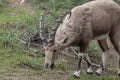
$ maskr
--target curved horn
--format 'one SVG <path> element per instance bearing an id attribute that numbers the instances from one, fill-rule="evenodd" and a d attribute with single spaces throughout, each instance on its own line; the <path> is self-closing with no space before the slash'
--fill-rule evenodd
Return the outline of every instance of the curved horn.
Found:
<path id="1" fill-rule="evenodd" d="M 49 10 L 45 10 L 41 15 L 40 20 L 39 27 L 40 25 L 40 37 L 43 43 L 43 45 L 47 45 L 48 41 L 47 43 L 45 32 L 44 27 L 44 17 L 48 14 L 50 14 L 54 17 L 53 13 Z"/>
<path id="2" fill-rule="evenodd" d="M 54 44 L 55 36 L 57 30 L 60 24 L 61 22 L 62 24 L 62 19 L 68 14 L 70 14 L 69 19 L 71 16 L 71 11 L 69 10 L 65 10 L 58 18 L 55 22 L 55 24 L 53 28 L 52 27 L 52 32 L 50 34 L 48 42 L 50 46 Z"/>

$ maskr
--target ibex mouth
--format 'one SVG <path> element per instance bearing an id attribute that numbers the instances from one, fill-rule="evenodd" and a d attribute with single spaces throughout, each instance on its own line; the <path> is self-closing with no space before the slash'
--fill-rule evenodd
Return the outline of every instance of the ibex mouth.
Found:
<path id="1" fill-rule="evenodd" d="M 54 63 L 49 64 L 48 62 L 46 65 L 45 63 L 45 68 L 48 69 L 48 68 L 53 69 L 55 67 Z"/>
<path id="2" fill-rule="evenodd" d="M 51 69 L 54 69 L 55 65 L 53 62 L 50 66 Z"/>

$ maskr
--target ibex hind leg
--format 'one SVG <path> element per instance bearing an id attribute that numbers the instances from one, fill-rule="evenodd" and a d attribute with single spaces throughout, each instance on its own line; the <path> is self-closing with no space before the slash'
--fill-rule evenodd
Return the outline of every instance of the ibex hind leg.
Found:
<path id="1" fill-rule="evenodd" d="M 109 50 L 107 42 L 107 38 L 106 38 L 102 40 L 98 40 L 99 45 L 102 51 L 103 51 L 102 54 L 102 59 L 101 64 L 99 68 L 96 72 L 97 75 L 101 75 L 103 70 L 105 69 L 106 58 L 106 54 L 108 51 Z"/>
<path id="2" fill-rule="evenodd" d="M 118 33 L 116 32 L 115 34 L 111 34 L 110 37 L 112 43 L 117 52 L 118 52 L 119 56 L 119 69 L 118 74 L 120 78 L 120 35 L 118 31 Z"/>

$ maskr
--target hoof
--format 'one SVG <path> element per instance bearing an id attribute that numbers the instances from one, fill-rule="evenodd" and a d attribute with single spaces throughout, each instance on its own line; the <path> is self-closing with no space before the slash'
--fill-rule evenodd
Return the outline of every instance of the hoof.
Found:
<path id="1" fill-rule="evenodd" d="M 97 77 L 98 76 L 101 76 L 101 74 L 96 72 Z"/>
<path id="2" fill-rule="evenodd" d="M 120 77 L 120 73 L 119 72 L 118 77 Z"/>
<path id="3" fill-rule="evenodd" d="M 89 67 L 86 72 L 87 74 L 92 75 L 93 73 L 92 67 Z"/>
<path id="4" fill-rule="evenodd" d="M 81 76 L 78 76 L 74 75 L 74 78 L 79 78 Z"/>
<path id="5" fill-rule="evenodd" d="M 81 77 L 80 76 L 80 74 L 81 70 L 77 71 L 74 72 L 74 77 L 77 78 Z"/>
<path id="6" fill-rule="evenodd" d="M 118 77 L 120 77 L 120 69 L 118 72 Z"/>
<path id="7" fill-rule="evenodd" d="M 102 74 L 102 70 L 104 69 L 100 68 L 96 71 L 96 75 L 99 76 Z"/>
<path id="8" fill-rule="evenodd" d="M 88 75 L 92 75 L 94 73 L 92 72 L 87 72 Z"/>

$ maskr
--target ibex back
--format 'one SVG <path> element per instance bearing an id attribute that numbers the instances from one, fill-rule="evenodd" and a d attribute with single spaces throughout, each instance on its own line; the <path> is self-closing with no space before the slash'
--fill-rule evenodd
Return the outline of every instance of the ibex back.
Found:
<path id="1" fill-rule="evenodd" d="M 40 20 L 40 34 L 41 38 L 43 41 L 43 46 L 45 50 L 45 66 L 46 68 L 50 67 L 53 68 L 54 66 L 54 62 L 57 58 L 61 51 L 70 46 L 80 46 L 80 51 L 78 55 L 79 58 L 78 67 L 74 74 L 75 77 L 80 77 L 81 67 L 81 61 L 84 55 L 84 58 L 86 61 L 88 65 L 87 73 L 91 74 L 93 73 L 92 68 L 93 65 L 92 64 L 86 52 L 89 44 L 91 40 L 96 39 L 94 40 L 98 40 L 98 42 L 103 52 L 102 63 L 98 70 L 95 72 L 99 75 L 101 75 L 103 70 L 105 67 L 105 57 L 104 53 L 108 51 L 107 37 L 110 37 L 110 39 L 114 46 L 116 50 L 119 54 L 120 56 L 120 7 L 118 4 L 111 0 L 94 0 L 96 1 L 91 1 L 87 3 L 80 6 L 78 6 L 69 11 L 64 12 L 56 21 L 55 25 L 51 34 L 50 35 L 49 40 L 46 40 L 45 36 L 44 27 L 44 17 L 46 14 L 50 14 L 53 15 L 52 12 L 51 12 L 47 10 L 44 12 L 43 13 Z M 61 24 L 62 20 L 62 17 L 63 19 L 66 14 L 65 20 Z M 120 74 L 120 69 L 118 72 L 119 76 Z M 120 65 L 120 59 L 119 61 L 119 67 Z"/>

